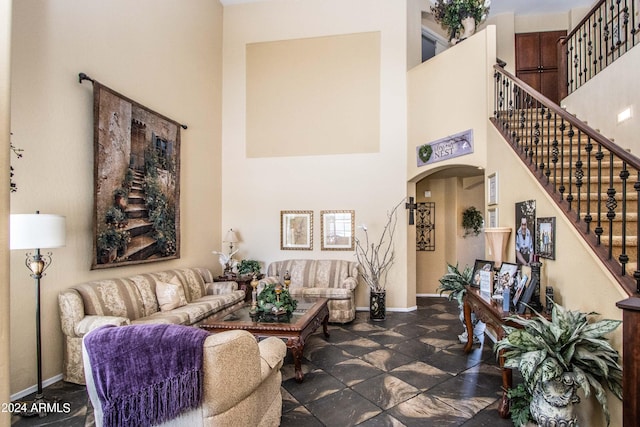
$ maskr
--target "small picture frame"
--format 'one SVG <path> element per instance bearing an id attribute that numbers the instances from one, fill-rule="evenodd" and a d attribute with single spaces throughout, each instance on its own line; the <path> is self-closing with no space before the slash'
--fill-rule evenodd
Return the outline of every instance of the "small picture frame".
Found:
<path id="1" fill-rule="evenodd" d="M 487 176 L 487 201 L 488 205 L 494 205 L 498 203 L 498 178 L 497 171 Z"/>
<path id="2" fill-rule="evenodd" d="M 504 262 L 501 265 L 494 288 L 494 293 L 497 293 L 501 295 L 505 286 L 512 288 L 515 286 L 516 275 L 518 270 L 517 264 Z"/>
<path id="3" fill-rule="evenodd" d="M 487 221 L 488 225 L 489 228 L 493 228 L 498 227 L 498 209 L 497 207 L 493 207 L 488 209 Z"/>
<path id="4" fill-rule="evenodd" d="M 538 285 L 538 279 L 533 276 L 526 288 L 523 292 L 521 297 L 518 302 L 517 311 L 518 314 L 524 314 L 527 309 L 527 305 L 531 300 L 535 291 L 535 290 Z"/>
<path id="5" fill-rule="evenodd" d="M 521 277 L 521 278 L 516 287 L 513 299 L 513 305 L 514 307 L 518 307 L 518 303 L 520 300 L 524 291 L 526 288 L 526 284 L 528 280 L 528 276 L 526 274 Z"/>
<path id="6" fill-rule="evenodd" d="M 344 250 L 342 251 L 354 250 L 355 211 L 351 210 L 323 210 L 321 213 L 321 250 Z"/>
<path id="7" fill-rule="evenodd" d="M 472 277 L 472 281 L 471 286 L 479 288 L 481 287 L 481 278 L 480 271 L 488 271 L 493 273 L 494 261 L 480 260 L 476 259 L 474 265 Z"/>
<path id="8" fill-rule="evenodd" d="M 313 211 L 295 210 L 289 211 L 281 211 L 281 250 L 312 250 L 313 246 Z"/>
<path id="9" fill-rule="evenodd" d="M 536 240 L 537 252 L 541 258 L 555 260 L 555 251 L 556 217 L 543 217 L 541 218 L 537 218 L 537 225 Z"/>

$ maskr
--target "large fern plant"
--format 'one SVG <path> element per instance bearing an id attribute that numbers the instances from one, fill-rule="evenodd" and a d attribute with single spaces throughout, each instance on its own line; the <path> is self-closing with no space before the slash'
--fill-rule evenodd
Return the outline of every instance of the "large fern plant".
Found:
<path id="1" fill-rule="evenodd" d="M 589 317 L 598 313 L 585 313 L 567 310 L 554 302 L 550 321 L 537 312 L 534 317 L 528 319 L 518 316 L 510 316 L 509 320 L 523 327 L 521 329 L 504 325 L 503 327 L 507 335 L 496 344 L 496 351 L 504 351 L 505 367 L 519 369 L 523 377 L 527 389 L 532 393 L 536 384 L 556 379 L 567 373 L 571 375 L 577 386 L 583 390 L 586 397 L 593 391 L 596 398 L 601 405 L 608 424 L 610 420 L 605 387 L 609 389 L 617 398 L 622 399 L 622 370 L 619 362 L 619 354 L 604 336 L 617 328 L 621 322 L 616 320 L 605 320 L 590 322 Z"/>
<path id="2" fill-rule="evenodd" d="M 471 267 L 467 266 L 464 268 L 462 272 L 458 269 L 458 265 L 452 266 L 451 264 L 447 264 L 447 273 L 439 279 L 440 285 L 436 290 L 439 291 L 439 294 L 448 293 L 448 300 L 457 300 L 459 306 L 461 306 L 463 298 L 468 286 L 471 285 L 472 271 Z"/>

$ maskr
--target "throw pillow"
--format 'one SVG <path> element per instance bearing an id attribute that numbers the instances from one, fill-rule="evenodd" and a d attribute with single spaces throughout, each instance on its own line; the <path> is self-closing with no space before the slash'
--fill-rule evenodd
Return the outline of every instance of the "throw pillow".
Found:
<path id="1" fill-rule="evenodd" d="M 179 284 L 164 282 L 156 282 L 156 294 L 161 311 L 167 311 L 186 305 L 187 303 L 184 291 L 181 285 Z"/>

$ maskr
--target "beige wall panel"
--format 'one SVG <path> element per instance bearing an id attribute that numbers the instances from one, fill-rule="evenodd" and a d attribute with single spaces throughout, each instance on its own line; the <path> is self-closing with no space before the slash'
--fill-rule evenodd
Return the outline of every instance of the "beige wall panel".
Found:
<path id="1" fill-rule="evenodd" d="M 247 44 L 247 157 L 267 157 L 377 152 L 379 148 L 380 109 L 380 32 L 259 43 Z"/>
<path id="2" fill-rule="evenodd" d="M 222 239 L 220 231 L 220 194 L 222 6 L 216 1 L 196 0 L 181 2 L 170 0 L 111 1 L 87 0 L 80 5 L 64 0 L 22 0 L 13 3 L 12 36 L 11 128 L 14 144 L 24 149 L 24 157 L 15 162 L 19 191 L 11 195 L 11 213 L 31 213 L 36 210 L 67 216 L 67 247 L 53 250 L 54 261 L 42 281 L 43 375 L 44 382 L 62 373 L 62 337 L 58 312 L 57 295 L 63 289 L 85 281 L 185 266 L 203 266 L 219 270 L 219 264 L 211 252 Z M 90 271 L 92 251 L 93 173 L 93 92 L 90 82 L 78 83 L 78 72 L 84 72 L 111 88 L 156 111 L 189 126 L 181 135 L 181 258 L 170 261 Z M 11 394 L 19 393 L 36 384 L 34 283 L 24 265 L 24 251 L 11 251 Z"/>

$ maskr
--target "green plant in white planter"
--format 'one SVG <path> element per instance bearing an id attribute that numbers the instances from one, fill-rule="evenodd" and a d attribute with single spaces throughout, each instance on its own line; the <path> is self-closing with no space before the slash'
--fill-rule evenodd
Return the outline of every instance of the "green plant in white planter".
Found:
<path id="1" fill-rule="evenodd" d="M 464 319 L 463 306 L 463 299 L 468 287 L 471 286 L 472 274 L 473 272 L 471 267 L 466 265 L 462 272 L 459 270 L 458 265 L 447 264 L 447 273 L 439 279 L 440 284 L 436 290 L 439 291 L 439 294 L 447 293 L 449 301 L 456 300 L 459 308 L 459 316 L 464 328 L 464 333 L 458 336 L 461 343 L 466 343 L 468 339 L 468 333 Z M 476 332 L 480 334 L 481 332 L 475 328 L 478 324 L 478 320 L 473 312 L 472 315 L 472 324 L 474 328 L 473 335 L 474 342 L 479 342 Z"/>
<path id="2" fill-rule="evenodd" d="M 605 320 L 590 322 L 588 317 L 596 314 L 568 310 L 553 302 L 551 321 L 539 314 L 528 319 L 518 316 L 510 316 L 509 319 L 523 328 L 503 326 L 507 335 L 495 345 L 496 351 L 502 351 L 505 359 L 504 367 L 520 369 L 525 385 L 531 397 L 530 410 L 532 419 L 540 425 L 575 425 L 574 405 L 580 401 L 576 393 L 577 389 L 582 389 L 586 398 L 593 392 L 601 406 L 608 426 L 610 419 L 605 388 L 609 389 L 617 398 L 622 399 L 622 370 L 619 364 L 619 354 L 604 336 L 617 328 L 621 322 L 616 320 Z"/>

